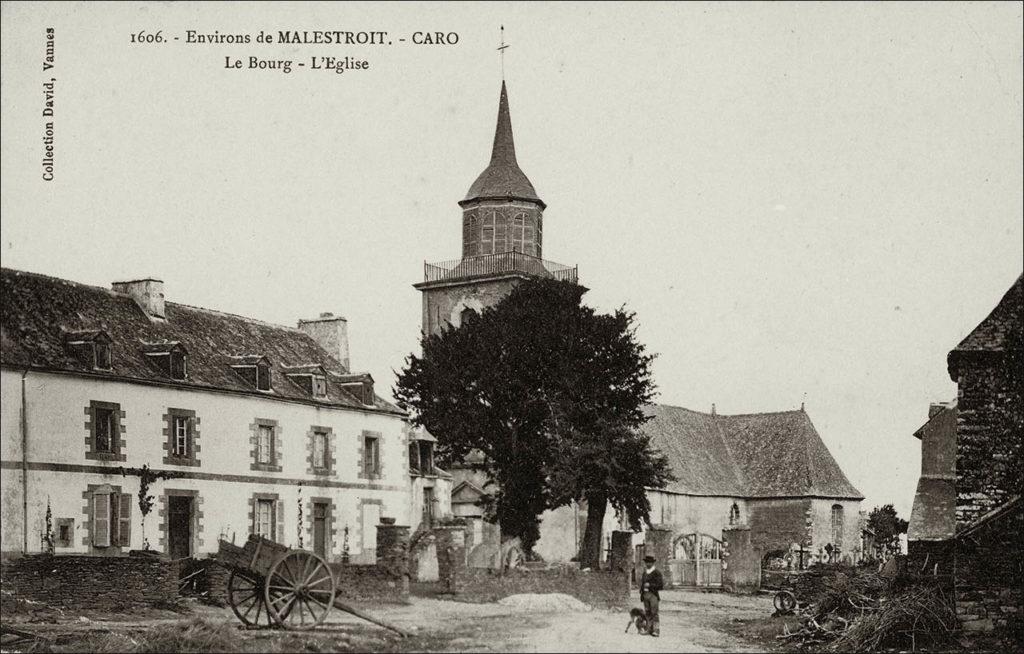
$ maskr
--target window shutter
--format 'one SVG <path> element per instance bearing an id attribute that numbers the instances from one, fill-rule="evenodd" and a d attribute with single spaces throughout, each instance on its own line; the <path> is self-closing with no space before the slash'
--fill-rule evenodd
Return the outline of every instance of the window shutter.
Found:
<path id="1" fill-rule="evenodd" d="M 373 474 L 380 474 L 380 439 L 374 439 L 373 458 Z"/>
<path id="2" fill-rule="evenodd" d="M 97 547 L 106 547 L 110 545 L 110 495 L 101 493 L 93 495 L 93 514 L 92 537 L 92 544 Z"/>
<path id="3" fill-rule="evenodd" d="M 112 493 L 108 496 L 110 501 L 110 518 L 109 522 L 110 526 L 110 545 L 114 546 L 118 545 L 119 538 L 120 516 L 120 511 L 119 494 Z"/>
<path id="4" fill-rule="evenodd" d="M 130 547 L 130 542 L 131 508 L 132 498 L 132 494 L 121 494 L 118 496 L 120 505 L 119 509 L 118 540 L 118 545 L 122 547 Z"/>

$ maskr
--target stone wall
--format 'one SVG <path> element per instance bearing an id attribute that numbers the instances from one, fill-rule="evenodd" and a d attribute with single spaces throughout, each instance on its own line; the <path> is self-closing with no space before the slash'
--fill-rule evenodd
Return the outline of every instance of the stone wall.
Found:
<path id="1" fill-rule="evenodd" d="M 810 499 L 768 499 L 749 501 L 751 540 L 752 545 L 766 553 L 773 550 L 788 550 L 793 543 L 810 546 L 810 522 L 813 518 Z"/>
<path id="2" fill-rule="evenodd" d="M 956 540 L 956 563 L 955 576 L 957 613 L 965 632 L 982 632 L 998 630 L 1021 636 L 1024 631 L 1021 587 L 1024 583 L 1022 571 L 1022 535 L 1024 528 L 1024 505 L 1019 500 L 1014 507 Z"/>
<path id="3" fill-rule="evenodd" d="M 518 277 L 505 278 L 461 284 L 456 283 L 423 290 L 423 316 L 422 323 L 424 332 L 430 334 L 438 333 L 441 328 L 449 324 L 459 326 L 461 313 L 466 307 L 481 313 L 483 308 L 494 306 L 509 294 L 519 280 Z"/>
<path id="4" fill-rule="evenodd" d="M 570 595 L 589 605 L 601 608 L 618 608 L 628 603 L 630 596 L 629 573 L 616 572 L 590 571 L 585 572 L 571 566 L 559 566 L 545 569 L 512 569 L 503 574 L 492 570 L 469 568 L 464 571 L 465 581 L 460 591 L 453 596 L 454 600 L 475 603 L 493 602 L 512 595 L 531 593 L 560 593 Z"/>
<path id="5" fill-rule="evenodd" d="M 958 385 L 956 475 L 957 500 L 956 513 L 957 527 L 961 529 L 1022 491 L 1024 472 L 1022 468 L 1022 435 L 1024 431 L 1024 410 L 1019 373 L 1015 376 L 1005 360 L 993 358 L 960 361 L 957 379 Z"/>
<path id="6" fill-rule="evenodd" d="M 761 552 L 754 547 L 751 541 L 751 530 L 746 527 L 723 530 L 723 545 L 722 584 L 723 588 L 731 592 L 753 592 L 760 586 L 761 574 Z"/>
<path id="7" fill-rule="evenodd" d="M 409 597 L 407 578 L 397 578 L 384 567 L 377 565 L 354 565 L 330 564 L 336 579 L 337 596 L 345 600 L 393 603 L 408 603 Z"/>
<path id="8" fill-rule="evenodd" d="M 151 557 L 120 557 L 58 556 L 40 554 L 6 560 L 0 570 L 0 586 L 20 599 L 36 601 L 70 610 L 124 612 L 174 602 L 178 596 L 179 563 L 167 559 Z"/>
<path id="9" fill-rule="evenodd" d="M 907 566 L 909 571 L 915 574 L 952 575 L 954 570 L 954 541 L 950 540 L 935 541 L 913 540 L 908 542 Z"/>

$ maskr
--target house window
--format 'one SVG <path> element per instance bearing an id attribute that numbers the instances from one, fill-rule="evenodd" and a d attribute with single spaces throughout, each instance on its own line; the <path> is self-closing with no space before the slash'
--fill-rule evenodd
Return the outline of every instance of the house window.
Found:
<path id="1" fill-rule="evenodd" d="M 739 524 L 740 520 L 740 510 L 737 503 L 733 503 L 730 510 L 729 519 L 729 525 L 732 526 Z"/>
<path id="2" fill-rule="evenodd" d="M 257 499 L 256 503 L 254 521 L 254 533 L 260 536 L 273 540 L 275 528 L 275 501 L 270 499 Z"/>
<path id="3" fill-rule="evenodd" d="M 182 380 L 187 377 L 187 358 L 185 354 L 181 352 L 173 352 L 169 354 L 170 374 L 172 379 Z"/>
<path id="4" fill-rule="evenodd" d="M 328 466 L 328 453 L 329 441 L 326 433 L 319 431 L 314 431 L 313 436 L 313 468 L 319 471 L 325 471 Z"/>
<path id="5" fill-rule="evenodd" d="M 122 451 L 123 445 L 121 420 L 123 416 L 119 404 L 93 400 L 86 409 L 89 420 L 85 423 L 88 431 L 85 441 L 86 449 L 85 458 L 89 459 L 109 461 L 126 459 Z"/>
<path id="6" fill-rule="evenodd" d="M 256 458 L 258 464 L 274 465 L 274 427 L 269 425 L 261 425 L 258 426 Z"/>
<path id="7" fill-rule="evenodd" d="M 164 422 L 163 434 L 165 438 L 163 448 L 165 452 L 163 463 L 172 465 L 199 466 L 198 454 L 200 449 L 198 443 L 198 425 L 199 421 L 194 411 L 178 408 L 169 408 L 163 416 Z"/>
<path id="8" fill-rule="evenodd" d="M 94 409 L 94 426 L 95 430 L 94 443 L 94 451 L 100 453 L 114 453 L 114 443 L 117 433 L 114 411 L 109 408 L 102 408 L 98 407 Z"/>
<path id="9" fill-rule="evenodd" d="M 411 473 L 416 473 L 420 472 L 419 467 L 419 441 L 414 441 L 409 444 L 409 468 Z"/>
<path id="10" fill-rule="evenodd" d="M 54 547 L 68 548 L 73 546 L 74 524 L 74 519 L 70 518 L 58 518 L 56 522 L 56 529 Z"/>
<path id="11" fill-rule="evenodd" d="M 377 436 L 364 435 L 363 458 L 363 469 L 365 478 L 373 478 L 380 476 L 380 463 L 379 440 Z"/>
<path id="12" fill-rule="evenodd" d="M 110 344 L 103 342 L 97 342 L 94 344 L 95 364 L 96 369 L 110 370 L 112 366 L 111 359 Z"/>
<path id="13" fill-rule="evenodd" d="M 91 519 L 91 541 L 93 547 L 128 547 L 130 543 L 130 535 L 132 495 L 120 493 L 107 484 L 92 491 Z"/>
<path id="14" fill-rule="evenodd" d="M 180 416 L 173 416 L 173 445 L 172 452 L 174 456 L 185 458 L 189 457 L 191 452 L 190 441 L 190 421 L 188 417 Z"/>
<path id="15" fill-rule="evenodd" d="M 269 391 L 271 388 L 271 373 L 269 365 L 262 363 L 256 366 L 256 386 L 258 390 Z"/>
<path id="16" fill-rule="evenodd" d="M 322 398 L 327 396 L 327 391 L 326 378 L 315 374 L 312 378 L 312 395 L 315 397 Z"/>
<path id="17" fill-rule="evenodd" d="M 466 307 L 461 311 L 460 316 L 460 326 L 465 325 L 477 314 L 472 308 Z"/>
<path id="18" fill-rule="evenodd" d="M 409 462 L 410 472 L 415 474 L 430 475 L 435 474 L 434 464 L 433 449 L 434 444 L 430 441 L 420 440 L 409 443 Z"/>
<path id="19" fill-rule="evenodd" d="M 432 487 L 425 487 L 423 490 L 423 508 L 422 519 L 423 523 L 429 526 L 433 524 L 435 513 L 436 500 L 434 490 Z"/>

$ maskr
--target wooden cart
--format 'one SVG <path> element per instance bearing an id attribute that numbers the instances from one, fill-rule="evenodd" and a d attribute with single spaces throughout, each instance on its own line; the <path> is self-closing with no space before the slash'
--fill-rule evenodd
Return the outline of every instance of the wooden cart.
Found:
<path id="1" fill-rule="evenodd" d="M 262 627 L 277 626 L 288 629 L 311 628 L 321 625 L 335 604 L 336 582 L 330 567 L 322 558 L 308 551 L 293 549 L 256 535 L 251 535 L 243 548 L 223 540 L 219 541 L 217 560 L 231 571 L 228 582 L 228 602 L 235 615 L 247 626 Z"/>

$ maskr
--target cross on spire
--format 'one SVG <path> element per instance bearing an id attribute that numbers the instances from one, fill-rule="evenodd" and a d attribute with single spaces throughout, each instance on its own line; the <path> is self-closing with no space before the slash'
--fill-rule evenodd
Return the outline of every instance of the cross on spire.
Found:
<path id="1" fill-rule="evenodd" d="M 502 24 L 500 28 L 501 37 L 500 42 L 500 46 L 496 49 L 500 52 L 501 68 L 501 73 L 503 82 L 505 78 L 505 71 L 504 62 L 505 50 L 510 46 L 504 42 L 504 28 Z"/>

